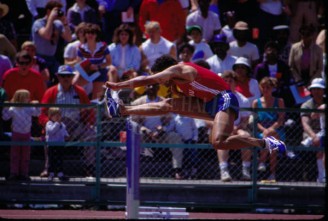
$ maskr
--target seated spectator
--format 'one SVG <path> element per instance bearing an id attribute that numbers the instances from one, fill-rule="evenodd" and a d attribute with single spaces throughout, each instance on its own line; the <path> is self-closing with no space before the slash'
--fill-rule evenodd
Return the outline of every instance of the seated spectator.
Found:
<path id="1" fill-rule="evenodd" d="M 210 0 L 197 0 L 199 6 L 197 10 L 193 12 L 192 12 L 187 16 L 186 25 L 188 27 L 196 25 L 202 27 L 202 39 L 203 39 L 207 42 L 208 42 L 212 39 L 215 34 L 219 34 L 221 27 L 221 23 L 219 18 L 217 14 L 209 10 L 210 2 Z"/>
<path id="2" fill-rule="evenodd" d="M 43 79 L 40 73 L 32 69 L 32 58 L 26 51 L 22 51 L 16 54 L 16 61 L 17 67 L 12 68 L 5 72 L 3 76 L 3 86 L 8 96 L 9 100 L 13 98 L 15 92 L 19 89 L 24 89 L 28 90 L 30 94 L 31 100 L 36 100 L 40 102 L 44 93 L 46 89 Z"/>
<path id="3" fill-rule="evenodd" d="M 72 85 L 73 78 L 75 74 L 70 66 L 64 65 L 59 68 L 57 72 L 59 83 L 47 89 L 42 99 L 41 103 L 52 104 L 90 104 L 90 101 L 84 89 L 77 85 Z M 86 108 L 81 109 L 75 108 L 61 108 L 62 116 L 62 121 L 66 126 L 70 137 L 69 141 L 92 141 L 95 137 L 94 125 L 95 121 L 94 110 Z M 94 147 L 84 147 L 82 159 L 85 166 L 84 171 L 87 177 L 92 176 L 94 171 L 95 161 L 95 151 Z M 39 118 L 41 125 L 45 126 L 49 119 L 47 114 L 49 109 L 45 107 L 41 109 L 41 114 Z M 46 148 L 45 152 L 47 152 Z"/>
<path id="4" fill-rule="evenodd" d="M 254 102 L 253 101 L 261 96 L 261 94 L 257 80 L 251 77 L 252 75 L 252 71 L 251 66 L 248 59 L 243 57 L 239 57 L 236 61 L 232 68 L 236 72 L 237 76 L 237 82 L 236 91 L 240 92 L 243 95 L 247 98 L 248 98 L 250 103 Z"/>
<path id="5" fill-rule="evenodd" d="M 180 62 L 191 62 L 191 59 L 193 55 L 195 48 L 195 47 L 188 43 L 184 43 L 180 45 L 178 52 L 178 57 Z"/>
<path id="6" fill-rule="evenodd" d="M 3 77 L 4 73 L 8 70 L 12 68 L 12 64 L 10 60 L 7 56 L 3 55 L 0 54 L 0 86 L 2 85 Z"/>
<path id="7" fill-rule="evenodd" d="M 282 98 L 287 106 L 288 107 L 293 107 L 294 105 L 292 101 L 293 97 L 290 91 L 289 87 L 293 81 L 290 70 L 288 65 L 278 58 L 278 52 L 279 48 L 277 43 L 270 41 L 264 46 L 264 52 L 265 60 L 264 60 L 256 66 L 254 73 L 255 78 L 259 82 L 265 77 L 271 77 L 277 79 L 277 85 L 276 90 L 273 91 L 273 95 L 276 97 Z"/>
<path id="8" fill-rule="evenodd" d="M 29 142 L 31 138 L 32 116 L 36 117 L 40 115 L 40 109 L 35 107 L 21 107 L 13 106 L 4 108 L 2 114 L 2 119 L 7 120 L 12 119 L 12 141 Z M 29 168 L 31 147 L 27 145 L 12 145 L 11 149 L 10 158 L 10 175 L 8 179 L 10 181 L 30 181 L 29 172 Z M 31 96 L 29 91 L 25 89 L 18 89 L 14 94 L 11 100 L 12 103 L 40 103 L 35 100 L 31 100 Z"/>
<path id="9" fill-rule="evenodd" d="M 202 28 L 199 26 L 195 25 L 193 26 L 187 27 L 187 32 L 191 39 L 189 42 L 189 44 L 195 47 L 195 49 L 193 55 L 191 59 L 193 62 L 197 60 L 203 59 L 205 60 L 213 55 L 213 53 L 210 47 L 207 42 L 203 40 L 202 33 Z"/>
<path id="10" fill-rule="evenodd" d="M 8 14 L 9 10 L 9 6 L 0 2 L 0 33 L 6 36 L 11 43 L 12 43 L 15 48 L 17 48 L 17 40 L 16 31 L 13 24 L 10 20 L 6 19 L 6 15 Z"/>
<path id="11" fill-rule="evenodd" d="M 168 54 L 172 56 L 172 57 L 176 59 L 177 58 L 176 53 L 176 46 L 170 41 L 161 36 L 161 28 L 159 23 L 155 21 L 151 21 L 145 25 L 146 34 L 149 36 L 149 39 L 142 43 L 139 48 L 141 52 L 142 57 L 141 64 L 141 70 L 147 73 L 149 73 L 149 71 L 151 67 L 154 63 L 157 58 L 164 54 Z"/>
<path id="12" fill-rule="evenodd" d="M 228 54 L 237 57 L 244 57 L 248 59 L 251 63 L 251 68 L 253 69 L 260 59 L 258 47 L 254 44 L 249 41 L 250 37 L 250 31 L 247 23 L 242 21 L 238 21 L 235 25 L 233 30 L 233 34 L 236 40 L 229 43 L 230 47 Z"/>
<path id="13" fill-rule="evenodd" d="M 112 60 L 112 64 L 109 71 L 109 81 L 116 82 L 123 80 L 129 79 L 137 76 L 140 68 L 141 60 L 141 54 L 138 48 L 134 43 L 134 33 L 128 24 L 123 24 L 117 28 L 114 34 L 113 43 L 108 46 L 111 56 Z"/>
<path id="14" fill-rule="evenodd" d="M 89 69 L 93 72 L 99 72 L 99 76 L 92 80 L 92 99 L 98 99 L 102 95 L 103 91 L 102 85 L 108 80 L 108 66 L 111 65 L 112 60 L 106 43 L 101 41 L 100 37 L 101 33 L 101 30 L 99 26 L 95 24 L 88 23 L 85 28 L 85 43 L 81 44 L 78 49 L 78 56 L 76 62 L 79 63 L 85 61 L 89 62 L 87 69 Z M 82 86 L 86 84 L 91 81 L 86 79 L 80 72 L 75 81 L 78 85 Z M 87 75 L 90 73 L 86 73 Z"/>
<path id="15" fill-rule="evenodd" d="M 74 32 L 75 31 L 77 26 L 82 22 L 89 23 L 98 24 L 99 22 L 97 18 L 98 18 L 96 11 L 87 4 L 86 0 L 75 0 L 75 1 L 74 5 L 70 7 L 67 11 L 67 20 L 72 32 Z"/>
<path id="16" fill-rule="evenodd" d="M 255 135 L 259 138 L 263 138 L 267 137 L 272 136 L 283 141 L 285 140 L 285 133 L 283 128 L 284 122 L 284 112 L 277 112 L 261 111 L 257 111 L 257 129 L 258 133 Z M 253 101 L 252 106 L 254 108 L 278 108 L 282 109 L 285 107 L 283 99 L 274 97 L 272 96 L 272 92 L 276 85 L 277 80 L 273 78 L 269 77 L 264 77 L 260 83 L 260 88 L 263 96 Z M 278 152 L 271 152 L 270 157 L 270 175 L 267 180 L 273 181 L 277 180 L 276 179 L 277 153 Z M 268 150 L 261 150 L 260 153 L 258 171 L 262 172 L 266 171 L 266 163 L 268 155 Z"/>
<path id="17" fill-rule="evenodd" d="M 232 71 L 226 70 L 221 76 L 230 87 L 230 89 L 236 96 L 238 100 L 239 107 L 244 108 L 250 108 L 251 106 L 247 98 L 240 93 L 236 91 L 236 85 L 237 79 L 236 74 Z M 250 112 L 246 111 L 240 111 L 238 117 L 234 123 L 234 128 L 232 134 L 235 135 L 250 136 L 251 133 L 247 127 L 248 122 L 250 114 Z M 229 150 L 217 150 L 217 152 L 219 163 L 221 177 L 221 181 L 228 182 L 232 180 L 228 169 L 229 165 L 228 161 L 229 159 Z M 242 175 L 241 180 L 247 181 L 251 180 L 250 170 L 251 162 L 252 150 L 248 149 L 244 149 L 241 151 L 242 165 Z"/>
<path id="18" fill-rule="evenodd" d="M 50 74 L 50 80 L 48 83 L 48 87 L 57 83 L 57 79 L 55 75 L 59 65 L 59 61 L 56 56 L 56 52 L 59 47 L 60 38 L 67 42 L 70 42 L 72 38 L 70 29 L 68 25 L 66 17 L 64 13 L 58 13 L 63 11 L 63 5 L 57 1 L 53 0 L 47 2 L 45 6 L 46 13 L 45 17 L 40 18 L 34 21 L 32 28 L 32 39 L 36 47 L 36 54 L 44 59 L 49 70 Z"/>
<path id="19" fill-rule="evenodd" d="M 7 56 L 8 56 L 12 64 L 16 63 L 15 62 L 16 50 L 15 46 L 11 43 L 5 35 L 1 34 L 0 35 L 0 54 Z"/>
<path id="20" fill-rule="evenodd" d="M 232 70 L 233 65 L 235 64 L 236 59 L 237 58 L 227 54 L 227 52 L 229 49 L 229 44 L 228 44 L 226 36 L 223 34 L 219 34 L 214 36 L 214 37 L 210 43 L 212 49 L 215 54 L 206 60 L 210 66 L 212 71 L 218 74 L 222 74 L 225 70 Z"/>
<path id="21" fill-rule="evenodd" d="M 36 47 L 34 43 L 30 41 L 26 41 L 22 44 L 21 49 L 27 51 L 32 58 L 32 66 L 31 68 L 40 73 L 42 76 L 46 86 L 50 79 L 50 74 L 48 68 L 47 68 L 45 60 L 39 56 L 36 55 Z"/>
<path id="22" fill-rule="evenodd" d="M 319 147 L 320 145 L 320 138 L 321 132 L 320 123 L 320 119 L 316 118 L 312 118 L 310 112 L 301 112 L 301 120 L 303 128 L 303 140 L 302 144 L 306 146 L 310 146 Z M 310 99 L 301 105 L 301 109 L 317 109 L 325 103 L 325 99 L 324 95 L 325 89 L 325 83 L 321 77 L 313 79 L 309 88 L 311 95 L 311 99 Z M 323 163 L 324 153 L 321 151 L 317 151 L 316 154 L 318 174 L 317 181 L 320 182 L 324 182 L 325 178 L 325 169 Z"/>
<path id="23" fill-rule="evenodd" d="M 301 41 L 294 43 L 292 46 L 289 57 L 289 66 L 291 70 L 293 77 L 296 82 L 303 82 L 305 86 L 308 86 L 314 78 L 318 78 L 322 76 L 321 75 L 323 68 L 323 54 L 322 50 L 319 46 L 315 44 L 314 40 L 315 28 L 313 25 L 303 25 L 299 30 L 301 37 Z"/>
<path id="24" fill-rule="evenodd" d="M 48 111 L 48 117 L 49 119 L 47 123 L 45 128 L 46 134 L 46 142 L 64 142 L 69 135 L 66 129 L 66 125 L 61 121 L 61 112 L 60 108 L 56 107 L 51 107 Z M 49 146 L 49 166 L 48 168 L 49 172 L 48 181 L 52 181 L 55 177 L 55 173 L 57 173 L 57 176 L 60 181 L 66 181 L 69 179 L 63 174 L 64 169 L 63 164 L 64 150 L 64 146 Z"/>

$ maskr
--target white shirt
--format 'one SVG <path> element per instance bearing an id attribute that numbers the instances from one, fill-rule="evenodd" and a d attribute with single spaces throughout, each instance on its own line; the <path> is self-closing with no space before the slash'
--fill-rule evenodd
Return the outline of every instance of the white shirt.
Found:
<path id="1" fill-rule="evenodd" d="M 217 55 L 213 55 L 213 56 L 209 58 L 206 60 L 210 66 L 212 71 L 218 74 L 222 74 L 225 70 L 232 70 L 232 66 L 233 66 L 237 58 L 232 56 L 228 55 L 223 59 L 225 60 L 221 60 Z"/>
<path id="2" fill-rule="evenodd" d="M 248 42 L 242 47 L 239 47 L 237 43 L 237 41 L 229 42 L 230 48 L 227 53 L 233 56 L 238 57 L 245 57 L 252 61 L 258 60 L 260 56 L 259 57 L 259 52 L 257 47 L 255 44 Z"/>
<path id="3" fill-rule="evenodd" d="M 193 57 L 191 61 L 195 61 L 200 59 L 204 59 L 205 60 L 210 57 L 213 56 L 213 53 L 210 47 L 206 42 L 202 41 L 200 43 L 196 43 L 192 40 L 188 42 L 190 43 L 189 44 L 194 46 L 195 48 L 193 55 L 194 56 L 201 51 L 203 52 L 204 56 L 201 58 L 197 58 L 193 59 Z"/>
<path id="4" fill-rule="evenodd" d="M 69 135 L 66 129 L 66 125 L 64 123 L 54 122 L 49 120 L 46 125 L 46 141 L 51 141 L 64 142 L 65 140 L 65 136 L 69 136 Z"/>

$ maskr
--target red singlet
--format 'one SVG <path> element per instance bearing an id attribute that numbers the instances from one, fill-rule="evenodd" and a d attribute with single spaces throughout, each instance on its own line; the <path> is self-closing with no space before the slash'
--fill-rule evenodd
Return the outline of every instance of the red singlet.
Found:
<path id="1" fill-rule="evenodd" d="M 199 98 L 207 102 L 211 100 L 218 94 L 222 91 L 230 89 L 227 83 L 219 76 L 215 73 L 205 68 L 204 68 L 192 63 L 183 63 L 190 66 L 196 69 L 197 73 L 197 75 L 194 81 L 189 83 L 180 84 L 176 84 L 186 96 L 190 96 Z"/>

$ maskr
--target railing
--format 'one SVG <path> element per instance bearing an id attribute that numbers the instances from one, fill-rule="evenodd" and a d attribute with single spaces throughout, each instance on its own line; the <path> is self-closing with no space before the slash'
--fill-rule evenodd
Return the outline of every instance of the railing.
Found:
<path id="1" fill-rule="evenodd" d="M 208 130 L 204 127 L 198 127 L 199 137 L 196 144 L 185 144 L 175 132 L 160 134 L 149 142 L 149 136 L 144 136 L 141 146 L 142 152 L 140 156 L 140 175 L 141 183 L 149 185 L 173 186 L 186 185 L 215 186 L 219 185 L 226 186 L 248 186 L 250 190 L 248 201 L 252 204 L 257 203 L 258 188 L 262 186 L 313 187 L 324 189 L 325 183 L 317 183 L 317 171 L 316 154 L 323 151 L 325 147 L 302 146 L 302 128 L 299 116 L 300 112 L 323 112 L 318 110 L 282 109 L 269 109 L 241 109 L 241 111 L 252 111 L 253 115 L 259 111 L 285 112 L 286 123 L 283 127 L 285 134 L 284 140 L 288 148 L 289 156 L 277 156 L 276 175 L 275 181 L 267 180 L 270 175 L 270 155 L 265 162 L 266 171 L 258 171 L 259 159 L 259 148 L 248 148 L 251 152 L 251 179 L 247 181 L 242 180 L 242 169 L 241 150 L 234 150 L 229 152 L 229 170 L 232 182 L 220 182 L 220 171 L 217 154 L 208 142 Z M 18 182 L 8 181 L 9 171 L 10 145 L 31 145 L 30 175 L 32 179 L 30 183 L 40 183 L 49 184 L 48 189 L 53 183 L 60 184 L 87 184 L 92 188 L 91 197 L 93 204 L 101 203 L 101 194 L 104 184 L 116 184 L 125 185 L 126 180 L 125 161 L 126 144 L 124 140 L 125 122 L 124 118 L 109 119 L 105 116 L 103 106 L 94 104 L 87 105 L 31 104 L 14 104 L 4 103 L 0 107 L 18 106 L 51 107 L 56 106 L 63 110 L 68 109 L 90 110 L 95 111 L 95 125 L 84 124 L 82 120 L 64 119 L 71 138 L 64 142 L 47 142 L 36 132 L 37 136 L 32 136 L 29 142 L 10 141 L 10 131 L 7 131 L 8 138 L 3 138 L 0 142 L 1 155 L 0 182 L 3 186 L 12 185 Z M 63 147 L 64 173 L 69 177 L 69 181 L 61 182 L 56 178 L 49 182 L 47 177 L 39 177 L 40 172 L 44 169 L 45 159 L 45 147 L 51 148 L 55 146 Z M 179 161 L 183 179 L 174 179 L 175 172 L 172 161 Z M 255 117 L 249 128 L 252 134 L 257 134 L 256 128 L 257 118 Z M 32 197 L 25 202 L 36 202 L 37 200 Z M 5 122 L 7 130 L 11 122 Z M 37 125 L 34 121 L 33 126 Z"/>

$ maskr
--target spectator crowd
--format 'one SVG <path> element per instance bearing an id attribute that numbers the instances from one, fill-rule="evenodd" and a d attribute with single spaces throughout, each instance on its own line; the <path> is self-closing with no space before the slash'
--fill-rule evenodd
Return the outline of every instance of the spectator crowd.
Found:
<path id="1" fill-rule="evenodd" d="M 0 103 L 80 104 L 101 103 L 104 97 L 103 85 L 107 81 L 117 82 L 143 75 L 151 75 L 151 67 L 155 60 L 163 55 L 169 55 L 181 62 L 192 62 L 209 69 L 224 78 L 238 98 L 240 106 L 246 108 L 285 108 L 324 109 L 326 77 L 325 73 L 326 55 L 325 49 L 326 29 L 324 22 L 325 10 L 323 0 L 138 0 L 45 0 L 39 1 L 25 0 L 14 1 L 0 0 Z M 45 137 L 45 141 L 92 141 L 96 133 L 95 113 L 91 109 L 57 108 L 1 107 L 0 140 L 29 141 L 31 137 Z M 325 134 L 322 116 L 311 116 L 310 112 L 286 114 L 282 112 L 258 111 L 255 115 L 243 110 L 235 123 L 233 133 L 248 136 L 254 132 L 258 138 L 273 136 L 292 145 L 298 145 L 322 147 Z M 207 130 L 211 130 L 211 123 L 173 114 L 168 116 L 136 117 L 132 119 L 141 125 L 142 140 L 146 142 L 193 144 L 201 142 L 201 134 L 208 134 Z M 158 101 L 173 96 L 168 88 L 162 85 L 150 85 L 130 90 L 117 92 L 117 96 L 128 104 L 144 104 Z M 173 174 L 174 179 L 197 178 L 198 150 L 187 151 L 180 148 L 171 148 Z M 29 180 L 28 167 L 31 147 L 15 145 L 10 150 L 10 173 L 7 180 Z M 61 181 L 70 179 L 64 174 L 62 151 L 59 145 L 49 145 L 44 148 L 45 164 L 40 176 L 53 180 L 56 174 Z M 260 151 L 258 171 L 263 173 L 269 167 L 268 180 L 276 180 L 277 155 Z M 221 181 L 228 182 L 232 180 L 229 170 L 229 151 L 218 150 L 217 155 Z M 83 147 L 82 159 L 85 164 L 85 177 L 94 177 L 95 147 Z M 241 154 L 242 162 L 241 180 L 251 180 L 251 151 L 243 150 Z M 324 152 L 320 151 L 316 154 L 318 182 L 325 183 Z M 288 143 L 288 127 L 297 127 L 301 132 L 295 142 Z M 147 148 L 140 153 L 147 157 L 153 157 L 152 148 Z M 18 125 L 26 121 L 24 129 Z M 258 124 L 252 126 L 254 119 Z M 16 7 L 17 1 L 22 7 Z"/>

